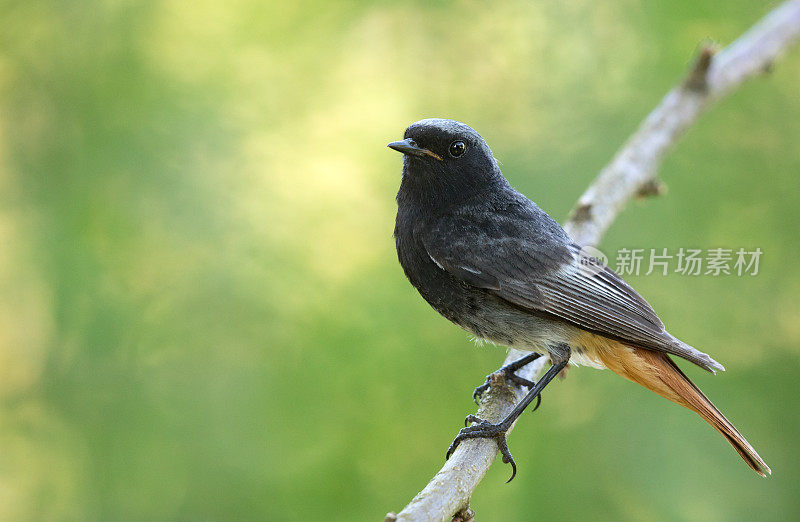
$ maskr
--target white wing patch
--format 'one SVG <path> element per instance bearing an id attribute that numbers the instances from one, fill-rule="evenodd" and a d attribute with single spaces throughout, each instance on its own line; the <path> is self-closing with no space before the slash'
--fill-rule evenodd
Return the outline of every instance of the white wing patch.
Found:
<path id="1" fill-rule="evenodd" d="M 428 254 L 430 258 L 441 270 L 445 270 L 443 266 L 429 253 Z"/>

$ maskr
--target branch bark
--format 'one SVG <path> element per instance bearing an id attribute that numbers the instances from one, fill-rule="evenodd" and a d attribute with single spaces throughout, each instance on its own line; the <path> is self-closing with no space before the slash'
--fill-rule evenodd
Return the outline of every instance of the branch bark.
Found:
<path id="1" fill-rule="evenodd" d="M 631 198 L 660 194 L 662 186 L 655 175 L 663 159 L 685 131 L 713 104 L 748 79 L 769 70 L 776 59 L 800 37 L 800 0 L 790 0 L 778 6 L 738 39 L 717 54 L 710 48 L 703 49 L 687 77 L 664 97 L 579 199 L 564 227 L 578 244 L 595 245 Z M 386 521 L 412 521 L 423 520 L 442 521 L 471 518 L 473 514 L 468 509 L 470 497 L 499 452 L 493 440 L 477 439 L 462 442 L 451 457 L 423 490 L 398 514 L 388 513 Z M 495 374 L 490 389 L 482 396 L 476 415 L 492 422 L 500 422 L 524 395 L 524 389 L 506 382 Z M 546 358 L 540 358 L 517 373 L 527 379 L 536 381 L 544 368 Z M 508 364 L 522 357 L 526 353 L 511 349 L 503 365 Z"/>

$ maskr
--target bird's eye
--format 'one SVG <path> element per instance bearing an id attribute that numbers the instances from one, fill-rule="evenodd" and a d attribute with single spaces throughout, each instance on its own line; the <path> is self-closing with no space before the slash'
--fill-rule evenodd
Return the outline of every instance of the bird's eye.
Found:
<path id="1" fill-rule="evenodd" d="M 458 157 L 464 154 L 466 150 L 466 145 L 463 141 L 455 141 L 451 143 L 449 148 L 449 152 L 452 157 Z"/>

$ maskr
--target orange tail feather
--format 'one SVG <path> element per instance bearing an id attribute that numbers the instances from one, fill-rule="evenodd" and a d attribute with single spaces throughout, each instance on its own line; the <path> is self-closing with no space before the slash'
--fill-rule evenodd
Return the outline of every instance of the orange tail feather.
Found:
<path id="1" fill-rule="evenodd" d="M 596 354 L 606 367 L 623 377 L 639 384 L 668 399 L 697 413 L 726 438 L 743 459 L 755 472 L 764 477 L 771 472 L 770 468 L 734 426 L 688 378 L 666 354 L 645 349 L 615 343 L 613 348 L 607 343 L 598 344 Z"/>

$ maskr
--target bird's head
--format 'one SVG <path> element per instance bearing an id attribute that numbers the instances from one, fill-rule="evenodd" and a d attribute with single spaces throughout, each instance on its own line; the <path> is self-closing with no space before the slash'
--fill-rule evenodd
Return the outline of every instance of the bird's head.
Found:
<path id="1" fill-rule="evenodd" d="M 404 154 L 403 180 L 398 198 L 407 197 L 414 200 L 437 201 L 441 204 L 461 201 L 504 180 L 490 149 L 481 136 L 468 125 L 452 120 L 431 118 L 415 122 L 406 129 L 403 140 L 392 142 L 387 146 Z"/>

